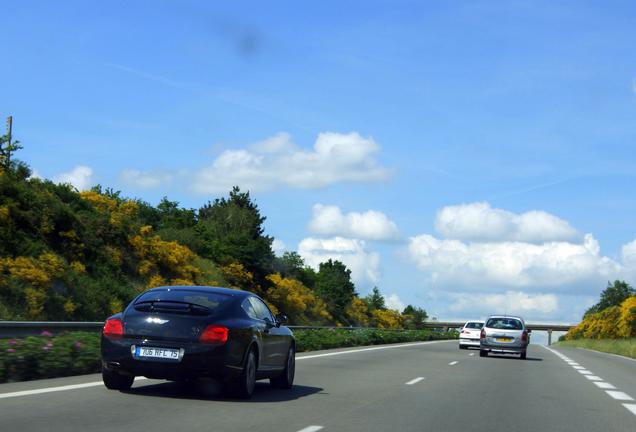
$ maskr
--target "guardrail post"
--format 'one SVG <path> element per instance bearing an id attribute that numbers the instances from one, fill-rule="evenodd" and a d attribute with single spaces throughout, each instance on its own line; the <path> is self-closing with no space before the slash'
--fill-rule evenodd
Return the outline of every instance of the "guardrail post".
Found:
<path id="1" fill-rule="evenodd" d="M 548 346 L 550 346 L 552 341 L 552 329 L 548 329 L 547 331 L 548 335 Z"/>

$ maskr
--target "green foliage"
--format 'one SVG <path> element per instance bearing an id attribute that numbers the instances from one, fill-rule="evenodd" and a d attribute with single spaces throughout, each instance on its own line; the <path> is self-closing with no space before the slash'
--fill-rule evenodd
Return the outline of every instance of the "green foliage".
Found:
<path id="1" fill-rule="evenodd" d="M 585 313 L 584 318 L 588 315 L 600 312 L 607 308 L 620 305 L 623 301 L 629 297 L 636 295 L 636 290 L 624 281 L 615 280 L 612 285 L 609 281 L 605 290 L 601 294 L 600 301 L 588 309 Z"/>
<path id="2" fill-rule="evenodd" d="M 302 257 L 297 252 L 294 251 L 290 252 L 285 252 L 282 257 L 274 257 L 274 272 L 279 274 L 283 277 L 296 279 L 309 288 L 313 288 L 317 277 L 316 272 L 310 267 L 306 266 Z"/>
<path id="3" fill-rule="evenodd" d="M 413 329 L 418 329 L 422 328 L 424 322 L 427 320 L 428 316 L 427 312 L 424 309 L 410 305 L 409 305 L 403 310 L 402 314 L 404 318 L 404 328 Z"/>
<path id="4" fill-rule="evenodd" d="M 363 299 L 367 305 L 370 310 L 386 310 L 385 300 L 377 287 L 374 287 L 371 294 L 368 295 Z"/>
<path id="5" fill-rule="evenodd" d="M 257 205 L 252 202 L 248 192 L 242 192 L 236 185 L 230 193 L 228 198 L 215 199 L 213 203 L 209 203 L 199 210 L 196 231 L 201 241 L 201 245 L 198 251 L 201 256 L 208 258 L 222 265 L 226 265 L 235 262 L 243 264 L 247 270 L 253 273 L 256 280 L 262 284 L 266 276 L 271 273 L 274 255 L 271 249 L 272 238 L 264 234 L 263 224 L 266 218 L 260 215 Z"/>
<path id="6" fill-rule="evenodd" d="M 351 278 L 351 272 L 344 264 L 339 261 L 330 259 L 326 262 L 320 264 L 314 288 L 318 295 L 323 298 L 331 315 L 339 322 L 346 321 L 345 310 L 355 296 L 355 288 Z"/>
<path id="7" fill-rule="evenodd" d="M 636 359 L 636 338 L 624 339 L 582 339 L 566 340 L 565 338 L 561 337 L 555 345 L 558 346 L 573 347 L 589 349 L 608 353 L 620 355 Z"/>

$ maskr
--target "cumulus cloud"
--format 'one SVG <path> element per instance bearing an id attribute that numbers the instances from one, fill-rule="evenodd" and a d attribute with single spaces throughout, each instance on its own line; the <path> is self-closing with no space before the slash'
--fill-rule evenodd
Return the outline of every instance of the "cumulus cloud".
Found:
<path id="1" fill-rule="evenodd" d="M 93 171 L 91 167 L 86 166 L 82 165 L 78 165 L 68 172 L 59 174 L 52 179 L 58 183 L 70 184 L 80 191 L 85 190 L 92 186 L 93 182 Z"/>
<path id="2" fill-rule="evenodd" d="M 281 255 L 287 250 L 286 247 L 285 243 L 281 240 L 275 238 L 272 243 L 272 248 L 273 252 L 277 255 Z"/>
<path id="3" fill-rule="evenodd" d="M 152 189 L 166 184 L 172 181 L 173 175 L 169 173 L 151 172 L 145 172 L 131 169 L 129 170 L 124 170 L 120 176 L 125 183 L 132 186 L 143 189 Z"/>
<path id="4" fill-rule="evenodd" d="M 576 230 L 566 221 L 544 211 L 531 211 L 519 214 L 492 207 L 486 201 L 445 207 L 438 212 L 435 225 L 438 231 L 444 238 L 469 241 L 514 241 L 534 243 L 542 243 L 552 241 L 567 241 L 576 240 L 579 236 Z"/>
<path id="5" fill-rule="evenodd" d="M 390 294 L 389 296 L 385 297 L 385 304 L 387 308 L 396 310 L 400 311 L 400 312 L 404 310 L 405 306 L 400 299 L 398 295 L 394 293 L 395 294 Z"/>
<path id="6" fill-rule="evenodd" d="M 379 165 L 376 157 L 381 147 L 371 138 L 366 138 L 355 132 L 345 134 L 329 132 L 319 134 L 312 150 L 305 150 L 298 147 L 292 142 L 288 134 L 282 133 L 244 149 L 224 151 L 206 168 L 200 170 L 194 175 L 193 188 L 195 192 L 204 194 L 228 191 L 233 185 L 239 185 L 244 189 L 259 191 L 282 187 L 306 189 L 323 187 L 340 182 L 362 182 L 382 180 L 388 176 L 388 170 Z"/>
<path id="7" fill-rule="evenodd" d="M 465 243 L 458 240 L 441 240 L 426 234 L 410 238 L 409 253 L 420 269 L 428 272 L 433 280 L 445 285 L 461 284 L 465 286 L 524 287 L 538 289 L 546 287 L 558 288 L 584 282 L 595 282 L 591 284 L 587 283 L 580 288 L 590 287 L 595 290 L 605 281 L 612 278 L 621 272 L 623 266 L 608 258 L 600 255 L 600 248 L 596 239 L 590 234 L 585 235 L 583 243 L 553 242 L 538 244 L 518 242 L 509 242 Z"/>
<path id="8" fill-rule="evenodd" d="M 557 295 L 551 294 L 539 294 L 533 295 L 518 291 L 508 291 L 504 293 L 480 293 L 480 294 L 468 293 L 454 294 L 454 300 L 449 309 L 454 312 L 467 312 L 476 313 L 485 312 L 485 314 L 498 313 L 504 313 L 524 315 L 528 313 L 532 313 L 549 314 L 555 312 L 559 307 Z"/>
<path id="9" fill-rule="evenodd" d="M 363 213 L 353 212 L 343 214 L 339 207 L 335 206 L 328 206 L 316 203 L 313 207 L 313 216 L 309 224 L 309 229 L 314 233 L 327 236 L 341 236 L 369 240 L 390 240 L 395 239 L 399 236 L 397 225 L 392 221 L 383 213 L 378 211 L 370 210 Z"/>
<path id="10" fill-rule="evenodd" d="M 298 246 L 298 252 L 303 258 L 306 264 L 317 270 L 320 263 L 328 261 L 330 259 L 339 261 L 345 264 L 352 272 L 351 276 L 353 281 L 359 289 L 363 290 L 368 289 L 377 284 L 380 278 L 380 258 L 378 253 L 367 251 L 365 242 L 361 240 L 338 237 L 323 239 L 309 237 L 302 240 Z"/>

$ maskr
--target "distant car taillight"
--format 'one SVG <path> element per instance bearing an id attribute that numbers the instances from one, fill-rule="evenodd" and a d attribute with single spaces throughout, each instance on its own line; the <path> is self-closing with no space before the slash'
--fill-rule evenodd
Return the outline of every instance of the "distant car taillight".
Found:
<path id="1" fill-rule="evenodd" d="M 113 339 L 118 339 L 122 338 L 124 333 L 123 330 L 123 325 L 121 319 L 115 318 L 113 319 L 108 319 L 105 324 L 103 328 L 103 335 L 108 338 Z"/>
<path id="2" fill-rule="evenodd" d="M 229 329 L 225 327 L 217 325 L 208 325 L 202 333 L 199 338 L 199 342 L 203 343 L 220 344 L 224 344 L 228 339 Z"/>
<path id="3" fill-rule="evenodd" d="M 486 337 L 486 333 L 484 329 L 482 327 L 480 334 L 480 339 L 485 339 Z"/>
<path id="4" fill-rule="evenodd" d="M 522 334 L 522 337 L 521 338 L 523 342 L 527 342 L 528 340 L 528 334 L 527 330 L 524 330 Z"/>

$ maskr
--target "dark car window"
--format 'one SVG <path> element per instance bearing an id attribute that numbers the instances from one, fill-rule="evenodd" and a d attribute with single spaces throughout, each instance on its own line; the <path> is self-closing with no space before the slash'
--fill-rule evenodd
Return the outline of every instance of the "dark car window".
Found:
<path id="1" fill-rule="evenodd" d="M 486 327 L 490 328 L 505 330 L 523 330 L 523 325 L 520 320 L 509 318 L 492 318 L 487 321 Z"/>
<path id="2" fill-rule="evenodd" d="M 251 303 L 249 297 L 242 302 L 241 307 L 243 308 L 250 318 L 257 319 L 259 319 Z"/>
<path id="3" fill-rule="evenodd" d="M 253 307 L 257 317 L 257 319 L 266 320 L 270 320 L 268 321 L 274 322 L 274 318 L 266 305 L 259 299 L 255 297 L 249 297 L 250 301 Z"/>
<path id="4" fill-rule="evenodd" d="M 189 304 L 199 306 L 205 308 L 211 312 L 215 312 L 231 301 L 232 297 L 224 294 L 209 292 L 191 290 L 159 290 L 155 291 L 150 291 L 143 294 L 135 301 L 135 305 L 139 305 L 145 303 L 156 302 L 161 303 L 163 302 L 168 303 L 172 302 Z"/>
<path id="5" fill-rule="evenodd" d="M 471 322 L 470 322 L 465 325 L 465 328 L 476 329 L 480 329 L 483 327 L 483 323 Z"/>

